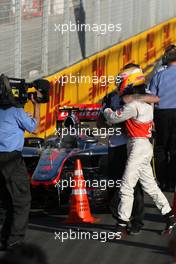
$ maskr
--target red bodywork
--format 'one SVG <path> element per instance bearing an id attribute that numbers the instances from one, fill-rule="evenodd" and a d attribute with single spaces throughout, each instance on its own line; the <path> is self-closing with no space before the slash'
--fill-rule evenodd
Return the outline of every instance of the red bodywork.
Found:
<path id="1" fill-rule="evenodd" d="M 96 121 L 99 115 L 100 110 L 102 107 L 102 105 L 100 104 L 70 104 L 63 107 L 59 107 L 56 109 L 57 113 L 57 120 L 60 121 L 64 121 L 65 119 L 68 115 L 68 108 L 73 109 L 77 109 L 76 113 L 75 113 L 80 121 Z"/>
<path id="2" fill-rule="evenodd" d="M 41 185 L 48 186 L 54 185 L 55 186 L 58 182 L 61 176 L 62 170 L 65 164 L 65 163 L 70 156 L 73 156 L 71 155 L 75 152 L 72 152 L 67 155 L 69 156 L 67 156 L 63 159 L 61 167 L 60 167 L 56 178 L 50 181 L 42 181 L 44 182 L 32 180 L 31 181 L 32 186 L 37 186 Z M 48 171 L 52 169 L 53 168 L 48 168 L 50 167 L 46 168 L 45 169 L 47 171 Z M 43 165 L 43 170 L 44 168 L 44 167 Z"/>

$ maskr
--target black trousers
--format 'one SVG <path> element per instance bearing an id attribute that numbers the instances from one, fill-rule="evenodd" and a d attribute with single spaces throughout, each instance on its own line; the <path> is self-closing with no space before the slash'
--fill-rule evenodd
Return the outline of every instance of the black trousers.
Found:
<path id="1" fill-rule="evenodd" d="M 114 180 L 114 181 L 119 180 L 121 180 L 125 169 L 127 158 L 127 149 L 126 145 L 122 145 L 117 147 L 109 148 L 108 153 L 108 178 Z M 132 214 L 132 224 L 135 223 L 140 225 L 144 224 L 142 223 L 144 216 L 144 196 L 143 191 L 139 182 L 138 182 L 134 190 L 134 200 Z M 108 193 L 110 205 L 110 207 L 113 213 L 113 216 L 117 219 L 118 217 L 117 213 L 118 209 L 119 199 L 119 189 L 115 188 L 109 188 Z"/>
<path id="2" fill-rule="evenodd" d="M 172 187 L 174 188 L 176 184 L 176 109 L 165 109 L 163 110 L 155 110 L 154 115 L 155 126 L 156 132 L 155 149 L 156 171 L 157 177 L 161 185 L 161 187 L 163 186 Z"/>
<path id="3" fill-rule="evenodd" d="M 30 184 L 27 171 L 21 154 L 20 152 L 15 151 L 10 153 L 4 152 L 0 152 L 0 198 L 2 201 L 3 208 L 5 209 L 5 217 L 3 225 L 1 232 L 1 236 L 0 238 L 2 243 L 11 244 L 24 239 L 25 234 L 27 227 L 30 208 L 31 199 L 30 190 Z"/>

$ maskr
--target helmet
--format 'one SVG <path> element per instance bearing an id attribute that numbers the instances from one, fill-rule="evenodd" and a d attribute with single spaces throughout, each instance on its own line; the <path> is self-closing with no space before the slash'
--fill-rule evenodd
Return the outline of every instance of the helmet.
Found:
<path id="1" fill-rule="evenodd" d="M 136 66 L 131 66 L 131 67 L 124 70 L 120 73 L 118 77 L 119 79 L 119 84 L 118 82 L 117 87 L 120 97 L 123 94 L 125 89 L 130 85 L 136 86 L 140 85 L 145 84 L 145 77 L 141 68 Z"/>

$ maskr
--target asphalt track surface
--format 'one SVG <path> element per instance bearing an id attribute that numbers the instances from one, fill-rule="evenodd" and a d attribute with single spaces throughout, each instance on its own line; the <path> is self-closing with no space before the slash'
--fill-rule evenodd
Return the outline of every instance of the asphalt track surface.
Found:
<path id="1" fill-rule="evenodd" d="M 45 252 L 48 258 L 49 264 L 69 264 L 73 263 L 78 264 L 107 264 L 111 263 L 126 264 L 147 264 L 151 263 L 158 264 L 172 264 L 172 259 L 168 252 L 168 245 L 169 237 L 165 237 L 161 236 L 160 232 L 165 226 L 162 221 L 162 217 L 153 204 L 150 198 L 146 195 L 145 200 L 145 213 L 144 226 L 140 235 L 136 236 L 130 236 L 125 240 L 113 240 L 105 242 L 101 242 L 101 238 L 104 240 L 102 236 L 99 240 L 89 239 L 78 239 L 74 240 L 68 239 L 62 242 L 59 238 L 55 239 L 55 231 L 58 235 L 61 232 L 69 232 L 69 229 L 77 232 L 88 232 L 93 235 L 93 232 L 105 232 L 107 233 L 113 230 L 115 222 L 112 218 L 110 213 L 106 213 L 105 209 L 98 210 L 93 214 L 101 220 L 94 224 L 72 225 L 65 224 L 64 221 L 67 216 L 67 209 L 65 208 L 51 212 L 47 214 L 43 212 L 32 212 L 30 216 L 29 230 L 27 231 L 26 242 L 33 243 L 39 245 Z M 172 194 L 168 193 L 167 196 L 171 202 L 172 199 Z M 1 257 L 3 253 L 0 253 Z"/>

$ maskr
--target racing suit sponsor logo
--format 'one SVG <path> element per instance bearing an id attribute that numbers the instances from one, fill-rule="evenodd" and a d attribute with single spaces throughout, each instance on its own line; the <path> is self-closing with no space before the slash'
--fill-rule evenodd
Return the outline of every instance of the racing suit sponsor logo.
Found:
<path id="1" fill-rule="evenodd" d="M 128 136 L 132 138 L 142 137 L 143 138 L 150 138 L 152 135 L 152 131 L 153 121 L 152 121 L 145 123 L 141 123 L 136 121 L 136 120 L 131 119 L 124 122 L 126 123 L 126 127 L 128 132 Z"/>

